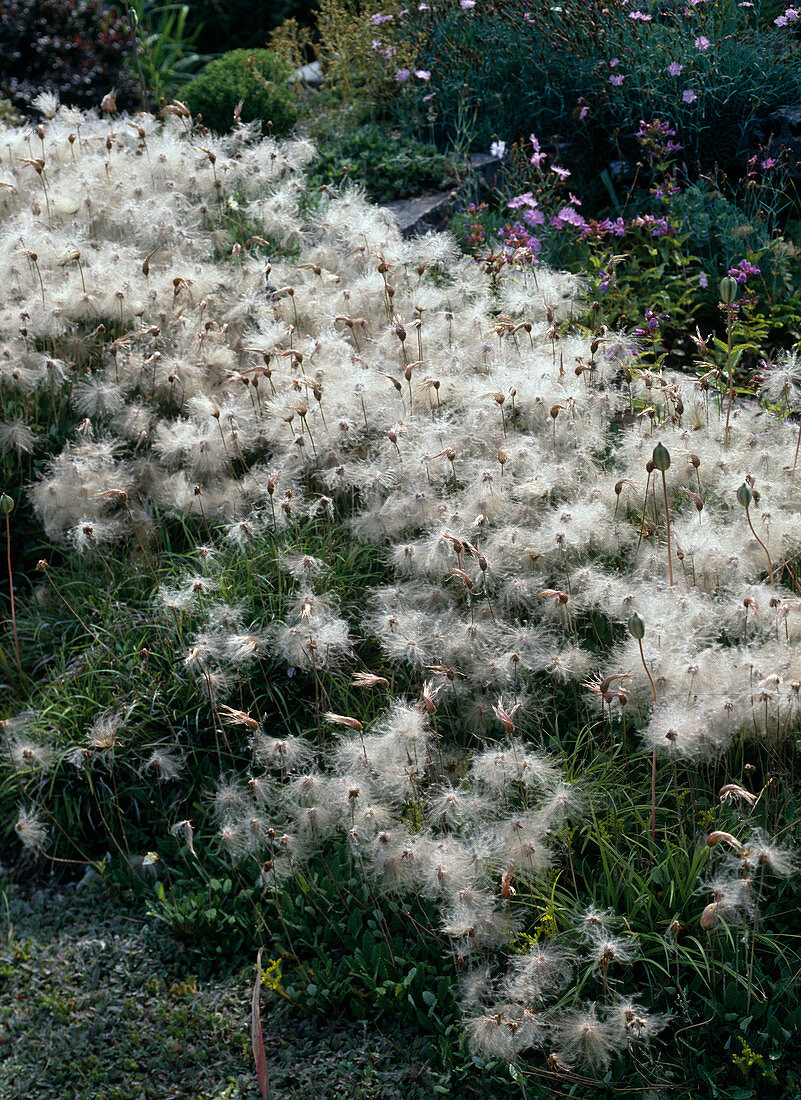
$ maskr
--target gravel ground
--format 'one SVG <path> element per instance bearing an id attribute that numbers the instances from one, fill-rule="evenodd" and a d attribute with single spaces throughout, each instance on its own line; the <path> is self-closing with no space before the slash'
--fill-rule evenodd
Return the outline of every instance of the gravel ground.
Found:
<path id="1" fill-rule="evenodd" d="M 201 980 L 165 934 L 132 903 L 109 897 L 99 886 L 31 886 L 0 880 L 0 1100 L 250 1100 L 258 1100 L 250 1043 L 249 1016 L 254 967 L 250 966 L 236 974 Z M 271 1100 L 430 1100 L 432 1092 L 420 1041 L 406 1033 L 383 1034 L 346 1019 L 332 1021 L 304 1014 L 266 991 L 261 996 L 264 1038 L 271 1078 Z"/>

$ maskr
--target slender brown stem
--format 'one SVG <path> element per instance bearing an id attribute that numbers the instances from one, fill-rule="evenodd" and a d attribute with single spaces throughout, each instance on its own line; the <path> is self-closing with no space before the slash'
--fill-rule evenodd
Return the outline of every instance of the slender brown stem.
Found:
<path id="1" fill-rule="evenodd" d="M 666 515 L 668 559 L 669 565 L 669 582 L 672 589 L 674 583 L 672 566 L 671 543 L 671 533 L 665 473 L 663 469 L 662 473 L 663 491 Z"/>
<path id="2" fill-rule="evenodd" d="M 733 369 L 732 358 L 732 332 L 733 312 L 730 305 L 727 310 L 727 362 L 729 377 L 727 411 L 724 438 L 724 450 L 728 448 L 729 426 L 730 414 L 734 391 Z"/>
<path id="3" fill-rule="evenodd" d="M 656 767 L 657 763 L 656 748 L 654 744 L 652 759 L 651 794 L 651 807 L 650 830 L 651 840 L 655 841 L 656 803 Z M 642 661 L 652 689 L 654 702 L 653 703 L 654 715 L 656 715 L 658 703 L 656 688 L 654 682 L 643 653 L 642 640 L 638 638 L 638 644 Z"/>
<path id="4" fill-rule="evenodd" d="M 12 626 L 15 649 L 16 661 L 20 674 L 22 674 L 22 670 L 19 643 L 16 623 L 14 590 L 11 554 L 10 525 L 9 515 L 8 511 L 5 516 L 7 548 L 7 564 L 9 580 L 11 614 Z"/>
<path id="5" fill-rule="evenodd" d="M 775 589 L 774 575 L 773 570 L 772 563 L 769 552 L 766 546 L 758 536 L 754 528 L 750 517 L 749 510 L 746 506 L 746 515 L 749 526 L 757 541 L 765 552 L 768 562 L 771 586 Z"/>

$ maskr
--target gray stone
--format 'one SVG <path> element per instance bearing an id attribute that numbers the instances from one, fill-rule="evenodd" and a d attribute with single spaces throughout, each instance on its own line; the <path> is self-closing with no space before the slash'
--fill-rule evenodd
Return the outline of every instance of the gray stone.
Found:
<path id="1" fill-rule="evenodd" d="M 314 61 L 295 70 L 289 78 L 288 83 L 300 83 L 312 88 L 320 87 L 323 83 L 323 73 L 321 65 L 319 61 Z"/>
<path id="2" fill-rule="evenodd" d="M 422 235 L 428 232 L 445 228 L 451 214 L 464 205 L 474 196 L 476 183 L 480 189 L 496 185 L 501 160 L 488 154 L 471 154 L 468 159 L 470 172 L 468 178 L 459 186 L 447 192 L 430 193 L 385 204 L 383 208 L 390 213 L 396 222 L 403 236 L 407 238 Z"/>
<path id="3" fill-rule="evenodd" d="M 471 170 L 485 186 L 492 187 L 498 183 L 502 160 L 490 154 L 480 153 L 469 155 L 468 159 Z"/>
<path id="4" fill-rule="evenodd" d="M 404 199 L 384 204 L 384 208 L 392 215 L 404 237 L 411 237 L 421 235 L 430 231 L 443 228 L 458 196 L 458 189 L 454 191 L 423 195 L 409 199 Z"/>

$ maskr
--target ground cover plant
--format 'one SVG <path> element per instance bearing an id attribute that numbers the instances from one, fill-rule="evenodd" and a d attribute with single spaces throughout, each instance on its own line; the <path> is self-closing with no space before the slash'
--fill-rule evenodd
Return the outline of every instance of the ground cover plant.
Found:
<path id="1" fill-rule="evenodd" d="M 110 892 L 136 884 L 156 919 L 203 965 L 264 946 L 263 969 L 273 993 L 300 1006 L 411 1025 L 428 1037 L 432 1093 L 595 1096 L 623 1090 L 676 1095 L 796 1095 L 799 1010 L 797 742 L 800 699 L 797 494 L 799 359 L 792 349 L 762 363 L 759 392 L 742 393 L 735 367 L 752 343 L 739 330 L 745 298 L 736 277 L 714 274 L 726 340 L 698 339 L 699 376 L 665 370 L 651 332 L 617 331 L 586 303 L 582 279 L 502 252 L 477 265 L 445 234 L 404 242 L 389 216 L 351 187 L 310 197 L 302 175 L 314 152 L 304 139 L 277 142 L 242 122 L 220 137 L 198 127 L 179 103 L 157 118 L 86 115 L 40 96 L 41 129 L 10 128 L 2 135 L 0 367 L 8 612 L 2 654 L 7 701 L 0 791 L 7 859 L 66 875 L 89 867 Z"/>

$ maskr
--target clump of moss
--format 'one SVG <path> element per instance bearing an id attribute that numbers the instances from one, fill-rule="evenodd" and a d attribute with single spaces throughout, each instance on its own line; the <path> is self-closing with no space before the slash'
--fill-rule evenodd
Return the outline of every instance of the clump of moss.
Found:
<path id="1" fill-rule="evenodd" d="M 446 190 L 457 183 L 456 167 L 453 162 L 438 152 L 436 147 L 402 135 L 398 132 L 374 125 L 365 125 L 326 144 L 309 170 L 309 181 L 312 185 L 337 184 L 348 178 L 353 178 L 364 188 L 367 198 L 374 202 L 389 202 L 428 191 Z"/>

